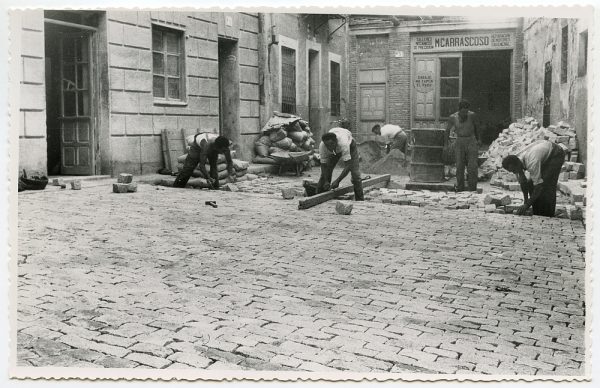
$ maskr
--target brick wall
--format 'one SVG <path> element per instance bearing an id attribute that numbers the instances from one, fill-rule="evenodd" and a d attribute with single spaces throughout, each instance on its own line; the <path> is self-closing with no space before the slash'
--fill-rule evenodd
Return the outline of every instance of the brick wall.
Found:
<path id="1" fill-rule="evenodd" d="M 406 30 L 396 29 L 389 37 L 389 42 L 390 52 L 388 56 L 390 59 L 388 68 L 389 72 L 388 82 L 389 86 L 388 99 L 388 122 L 398 125 L 403 128 L 410 129 L 410 111 L 411 107 L 410 100 L 410 89 L 411 83 L 410 78 L 411 74 L 410 65 L 410 33 Z M 403 57 L 396 58 L 391 51 L 399 51 L 403 51 Z"/>
<path id="2" fill-rule="evenodd" d="M 241 132 L 240 157 L 248 157 L 251 145 L 250 134 L 258 133 L 259 126 L 258 105 L 258 82 L 257 19 L 255 15 L 231 13 L 227 22 L 232 26 L 226 26 L 225 13 L 204 13 L 109 11 L 107 15 L 108 21 L 108 50 L 109 60 L 111 149 L 113 162 L 113 175 L 123 172 L 141 174 L 155 172 L 163 165 L 160 135 L 162 130 L 198 129 L 218 133 L 219 123 L 218 35 L 238 40 L 239 69 L 240 73 L 240 128 Z M 154 99 L 152 89 L 152 23 L 184 31 L 186 90 L 185 104 L 160 104 Z"/>
<path id="3" fill-rule="evenodd" d="M 46 115 L 44 41 L 43 10 L 28 10 L 26 11 L 15 11 L 11 15 L 11 30 L 21 34 L 20 47 L 13 45 L 11 52 L 11 70 L 11 77 L 19 77 L 19 84 L 20 98 L 18 102 L 10 101 L 10 105 L 17 102 L 19 115 L 11 120 L 15 127 L 18 122 L 19 134 L 19 171 L 26 169 L 29 175 L 47 175 L 46 157 L 47 153 L 46 142 Z"/>

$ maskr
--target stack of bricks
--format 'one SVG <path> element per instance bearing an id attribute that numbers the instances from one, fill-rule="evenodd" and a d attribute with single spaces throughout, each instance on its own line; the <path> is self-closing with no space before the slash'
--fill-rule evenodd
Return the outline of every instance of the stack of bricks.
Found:
<path id="1" fill-rule="evenodd" d="M 564 182 L 571 180 L 576 180 L 585 178 L 585 164 L 568 161 L 563 164 L 559 178 L 559 181 Z"/>
<path id="2" fill-rule="evenodd" d="M 128 193 L 137 191 L 137 183 L 133 183 L 133 176 L 134 175 L 130 174 L 123 173 L 119 175 L 117 182 L 113 184 L 113 193 Z"/>

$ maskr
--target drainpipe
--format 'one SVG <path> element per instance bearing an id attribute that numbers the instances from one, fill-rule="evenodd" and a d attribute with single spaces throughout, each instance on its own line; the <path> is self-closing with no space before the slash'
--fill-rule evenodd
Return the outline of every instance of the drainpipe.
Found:
<path id="1" fill-rule="evenodd" d="M 258 13 L 259 33 L 258 41 L 259 67 L 259 117 L 261 129 L 272 115 L 272 97 L 271 54 L 272 26 L 270 14 L 268 23 L 267 21 L 267 15 L 264 13 Z"/>

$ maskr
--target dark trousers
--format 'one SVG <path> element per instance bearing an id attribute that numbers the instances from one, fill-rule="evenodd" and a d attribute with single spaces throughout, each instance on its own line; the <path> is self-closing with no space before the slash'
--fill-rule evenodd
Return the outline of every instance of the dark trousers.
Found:
<path id="1" fill-rule="evenodd" d="M 351 181 L 353 185 L 355 200 L 361 201 L 364 200 L 364 196 L 360 171 L 359 166 L 359 158 L 358 149 L 354 140 L 353 140 L 350 146 L 351 164 Z M 321 175 L 317 187 L 317 193 L 320 193 L 324 191 L 324 186 L 331 183 L 333 171 L 339 160 L 342 155 L 331 155 L 329 158 L 327 163 L 321 165 Z"/>
<path id="2" fill-rule="evenodd" d="M 543 181 L 542 186 L 542 191 L 539 197 L 532 205 L 532 210 L 534 215 L 553 217 L 555 216 L 557 183 L 565 157 L 565 151 L 559 146 L 553 143 L 553 149 L 548 159 L 541 165 L 541 177 Z M 530 196 L 533 192 L 533 186 L 530 182 L 529 188 Z"/>
<path id="3" fill-rule="evenodd" d="M 406 155 L 406 152 L 408 136 L 403 132 L 399 132 L 393 139 L 387 151 L 388 152 L 388 154 L 391 149 L 397 149 L 399 150 Z"/>
<path id="4" fill-rule="evenodd" d="M 200 161 L 200 154 L 201 150 L 199 146 L 193 143 L 189 150 L 182 169 L 178 174 L 174 182 L 173 186 L 182 188 L 186 186 L 187 183 L 192 175 L 194 170 Z M 217 164 L 217 155 L 209 155 L 208 158 L 210 169 L 209 175 L 215 180 L 214 188 L 218 188 L 219 186 Z"/>
<path id="5" fill-rule="evenodd" d="M 465 163 L 467 168 L 468 190 L 473 191 L 477 191 L 477 178 L 478 168 L 477 164 L 478 158 L 478 145 L 475 136 L 469 137 L 457 137 L 456 142 L 455 157 L 456 155 L 456 166 L 457 190 L 461 191 L 465 189 L 465 181 L 464 177 L 465 167 Z"/>

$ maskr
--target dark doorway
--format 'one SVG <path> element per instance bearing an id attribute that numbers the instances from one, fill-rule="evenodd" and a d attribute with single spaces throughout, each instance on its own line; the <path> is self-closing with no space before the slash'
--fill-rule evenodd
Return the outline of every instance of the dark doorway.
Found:
<path id="1" fill-rule="evenodd" d="M 95 171 L 95 121 L 96 110 L 94 94 L 94 77 L 95 61 L 94 41 L 95 27 L 88 25 L 97 23 L 97 15 L 91 13 L 77 12 L 45 11 L 45 57 L 47 152 L 48 175 L 92 175 Z"/>
<path id="2" fill-rule="evenodd" d="M 543 94 L 544 92 L 543 107 L 543 126 L 547 128 L 550 124 L 551 112 L 551 97 L 552 75 L 552 66 L 550 61 L 545 63 L 544 83 Z"/>
<path id="3" fill-rule="evenodd" d="M 319 106 L 320 102 L 320 82 L 319 71 L 320 67 L 319 58 L 319 51 L 308 49 L 308 87 L 309 123 L 312 130 L 316 138 L 321 138 L 320 112 Z"/>
<path id="4" fill-rule="evenodd" d="M 219 63 L 219 110 L 220 126 L 219 130 L 220 134 L 229 138 L 235 144 L 235 148 L 239 151 L 241 136 L 239 123 L 240 111 L 240 96 L 239 73 L 238 42 L 234 40 L 224 39 L 219 39 L 218 43 Z"/>
<path id="5" fill-rule="evenodd" d="M 481 139 L 483 143 L 489 144 L 496 139 L 499 133 L 511 123 L 511 100 L 510 96 L 511 84 L 511 51 L 484 51 L 464 52 L 462 63 L 462 97 L 470 102 L 471 110 L 478 114 L 481 130 Z"/>

